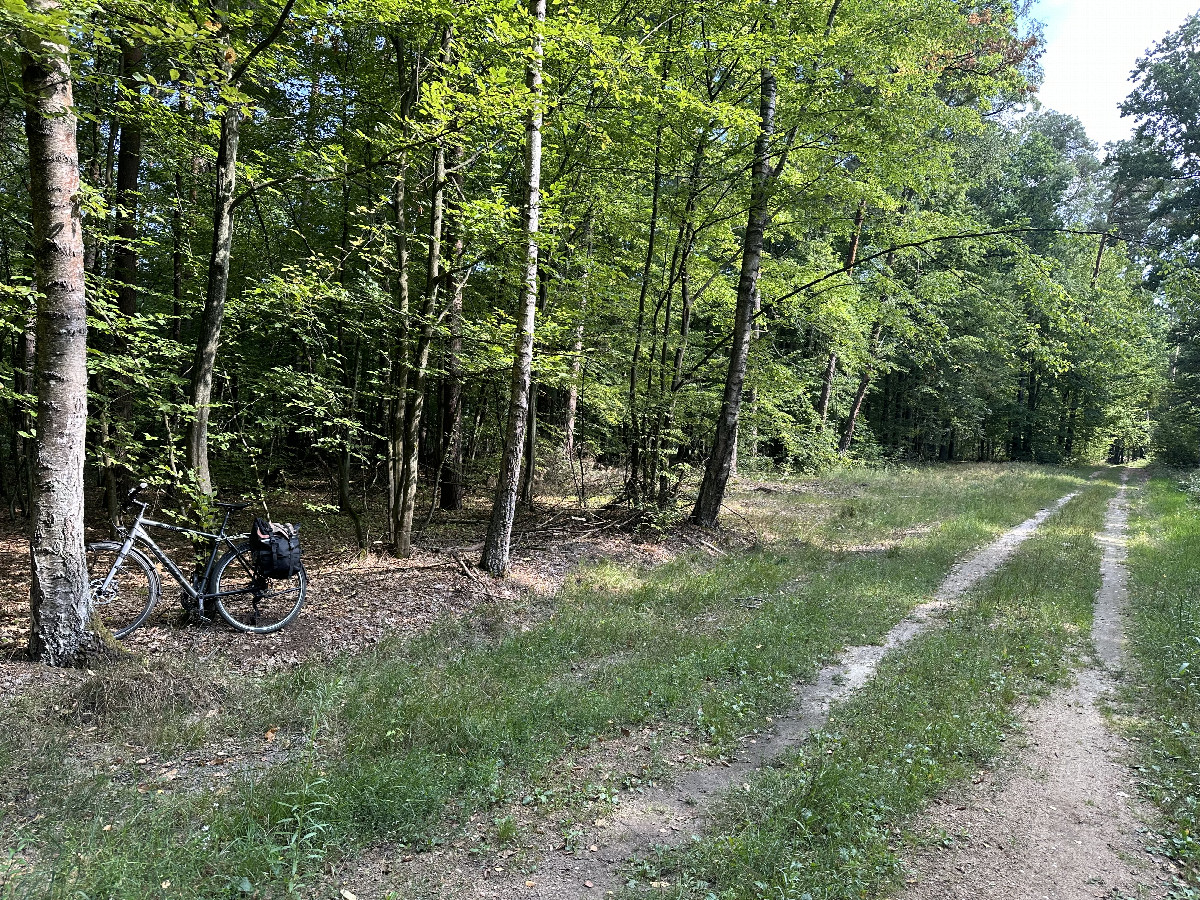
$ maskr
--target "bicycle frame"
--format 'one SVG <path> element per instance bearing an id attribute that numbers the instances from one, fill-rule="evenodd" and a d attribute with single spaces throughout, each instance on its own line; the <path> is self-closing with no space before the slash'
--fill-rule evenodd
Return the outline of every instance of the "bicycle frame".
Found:
<path id="1" fill-rule="evenodd" d="M 237 592 L 224 592 L 214 595 L 207 590 L 211 573 L 221 547 L 223 543 L 236 553 L 235 539 L 243 539 L 248 536 L 241 534 L 230 536 L 225 531 L 234 510 L 226 510 L 223 523 L 217 534 L 177 526 L 144 518 L 148 504 L 134 501 L 140 508 L 134 524 L 127 530 L 120 550 L 111 568 L 100 587 L 101 594 L 111 589 L 112 580 L 135 544 L 145 547 L 180 586 L 188 597 L 200 604 L 202 610 L 205 606 L 204 601 L 221 596 L 229 596 Z M 186 535 L 211 539 L 208 560 L 202 577 L 188 576 L 177 566 L 157 544 L 144 528 L 152 527 Z"/>

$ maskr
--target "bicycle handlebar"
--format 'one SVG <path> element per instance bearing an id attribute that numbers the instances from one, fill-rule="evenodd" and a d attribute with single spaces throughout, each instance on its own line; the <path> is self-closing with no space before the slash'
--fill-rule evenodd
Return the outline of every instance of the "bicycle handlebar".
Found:
<path id="1" fill-rule="evenodd" d="M 122 506 L 123 510 L 130 510 L 134 504 L 138 502 L 137 498 L 140 493 L 148 487 L 147 482 L 142 482 L 130 490 Z"/>

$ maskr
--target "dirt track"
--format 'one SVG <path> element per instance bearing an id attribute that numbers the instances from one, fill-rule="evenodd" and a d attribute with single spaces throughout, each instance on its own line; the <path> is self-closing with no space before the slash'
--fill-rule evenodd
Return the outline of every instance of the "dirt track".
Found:
<path id="1" fill-rule="evenodd" d="M 1097 596 L 1093 635 L 1099 665 L 1080 672 L 1076 682 L 1025 713 L 1018 750 L 967 790 L 939 801 L 916 829 L 936 839 L 911 859 L 909 885 L 901 900 L 999 900 L 1003 898 L 1036 898 L 1040 900 L 1091 900 L 1095 898 L 1147 898 L 1164 896 L 1172 870 L 1162 857 L 1148 855 L 1143 830 L 1153 812 L 1136 799 L 1129 766 L 1130 750 L 1126 742 L 1109 729 L 1101 708 L 1116 686 L 1123 663 L 1123 636 L 1120 614 L 1126 599 L 1125 536 L 1127 514 L 1126 487 L 1110 502 L 1103 535 L 1102 586 Z"/>
<path id="2" fill-rule="evenodd" d="M 538 900 L 580 900 L 613 894 L 620 885 L 620 874 L 631 858 L 647 855 L 655 846 L 675 845 L 703 829 L 706 811 L 724 791 L 742 782 L 827 722 L 830 706 L 867 684 L 883 657 L 936 624 L 937 615 L 1001 565 L 1055 512 L 1077 495 L 1072 492 L 954 567 L 944 580 L 933 600 L 920 606 L 892 629 L 881 644 L 846 648 L 838 661 L 819 672 L 813 683 L 799 687 L 795 705 L 776 721 L 771 732 L 745 741 L 740 753 L 723 765 L 697 768 L 639 800 L 622 804 L 611 817 L 598 820 L 580 836 L 575 850 L 545 848 L 536 864 L 524 863 L 519 872 L 510 871 L 504 856 L 481 865 L 475 860 L 457 859 L 455 852 L 419 855 L 403 859 L 392 876 L 436 897 L 534 898 Z"/>

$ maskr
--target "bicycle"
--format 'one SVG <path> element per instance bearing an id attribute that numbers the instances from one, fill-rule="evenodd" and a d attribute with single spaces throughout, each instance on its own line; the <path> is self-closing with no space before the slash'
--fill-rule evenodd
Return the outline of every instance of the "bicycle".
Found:
<path id="1" fill-rule="evenodd" d="M 133 524 L 129 529 L 117 528 L 122 541 L 100 541 L 87 544 L 89 586 L 93 611 L 117 638 L 124 638 L 147 620 L 162 595 L 161 577 L 146 550 L 181 587 L 183 608 L 198 615 L 202 621 L 211 622 L 211 606 L 233 628 L 250 633 L 265 634 L 279 630 L 297 618 L 306 595 L 308 577 L 301 563 L 290 579 L 268 579 L 257 571 L 249 534 L 226 534 L 231 515 L 252 504 L 216 502 L 224 512 L 223 522 L 216 534 L 150 520 L 145 516 L 150 503 L 137 499 L 145 484 L 130 491 L 123 509 L 140 508 Z M 212 541 L 202 574 L 185 575 L 144 529 L 154 528 Z M 218 550 L 227 545 L 229 549 L 218 558 Z"/>

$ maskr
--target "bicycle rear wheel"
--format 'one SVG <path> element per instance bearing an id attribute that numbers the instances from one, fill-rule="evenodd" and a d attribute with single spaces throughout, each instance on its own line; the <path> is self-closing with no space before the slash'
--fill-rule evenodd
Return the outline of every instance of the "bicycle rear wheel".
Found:
<path id="1" fill-rule="evenodd" d="M 127 636 L 147 619 L 161 594 L 161 583 L 155 568 L 148 558 L 136 548 L 131 549 L 114 575 L 106 592 L 102 587 L 119 554 L 122 544 L 111 540 L 87 544 L 87 570 L 89 574 L 89 590 L 93 615 L 119 639 Z"/>
<path id="2" fill-rule="evenodd" d="M 215 597 L 217 610 L 227 623 L 241 631 L 263 634 L 278 631 L 298 616 L 306 594 L 307 576 L 302 564 L 290 579 L 268 579 L 256 574 L 249 544 L 243 544 L 228 552 L 217 561 L 211 579 L 211 592 Z"/>

